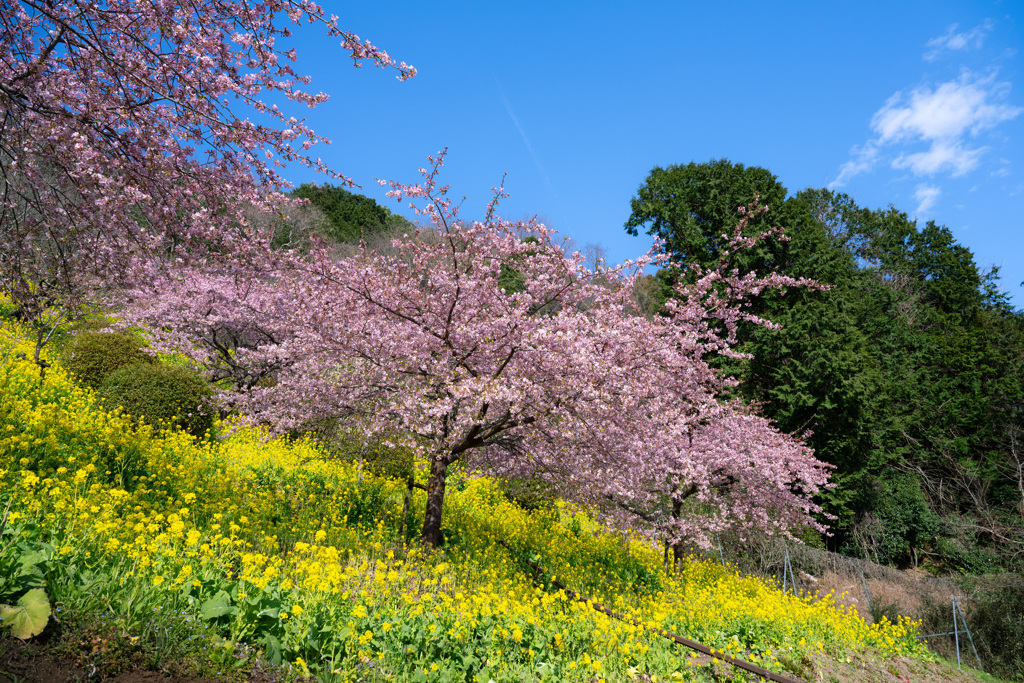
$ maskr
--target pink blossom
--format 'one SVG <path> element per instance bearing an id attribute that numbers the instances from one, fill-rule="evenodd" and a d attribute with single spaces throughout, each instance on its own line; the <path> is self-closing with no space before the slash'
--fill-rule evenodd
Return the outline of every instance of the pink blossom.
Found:
<path id="1" fill-rule="evenodd" d="M 352 59 L 394 69 L 405 79 L 414 71 L 368 43 L 358 43 L 310 2 L 228 0 L 217 3 L 97 3 L 60 0 L 44 3 L 14 0 L 0 4 L 0 233 L 0 292 L 12 299 L 26 318 L 37 322 L 52 302 L 73 315 L 96 285 L 118 285 L 137 264 L 155 254 L 170 263 L 224 253 L 223 247 L 242 238 L 242 208 L 247 205 L 268 206 L 267 195 L 288 185 L 278 172 L 283 163 L 299 163 L 347 180 L 304 154 L 315 142 L 327 142 L 305 124 L 259 99 L 269 92 L 312 107 L 327 96 L 302 92 L 294 86 L 303 80 L 289 65 L 296 53 L 275 48 L 276 37 L 288 34 L 288 23 L 316 23 L 330 35 L 340 38 Z M 262 113 L 260 125 L 247 118 L 252 110 Z"/>
<path id="2" fill-rule="evenodd" d="M 366 437 L 400 441 L 420 452 L 431 464 L 423 541 L 439 542 L 447 468 L 461 464 L 502 476 L 527 476 L 547 481 L 565 496 L 592 506 L 610 520 L 644 529 L 673 541 L 686 538 L 705 545 L 716 530 L 754 528 L 784 534 L 801 525 L 820 529 L 812 515 L 820 511 L 811 498 L 827 483 L 827 470 L 797 438 L 781 433 L 750 409 L 722 397 L 737 382 L 708 363 L 715 356 L 741 357 L 734 334 L 740 321 L 768 324 L 745 310 L 744 303 L 761 290 L 813 284 L 776 274 L 760 277 L 718 269 L 693 271 L 667 306 L 667 315 L 641 316 L 633 302 L 634 286 L 654 255 L 596 272 L 584 268 L 582 255 L 565 253 L 554 232 L 539 222 L 510 222 L 497 217 L 498 188 L 482 222 L 461 222 L 445 187 L 437 187 L 442 152 L 417 186 L 390 183 L 395 199 L 415 198 L 432 227 L 395 240 L 390 250 L 362 248 L 345 259 L 319 248 L 306 255 L 264 252 L 251 271 L 210 268 L 177 272 L 161 282 L 162 298 L 139 296 L 127 318 L 149 323 L 157 338 L 238 381 L 223 398 L 253 420 L 282 433 L 337 422 Z M 222 352 L 229 334 L 241 340 L 226 357 Z M 753 244 L 737 232 L 731 240 L 736 250 Z M 252 381 L 269 373 L 274 383 Z"/>

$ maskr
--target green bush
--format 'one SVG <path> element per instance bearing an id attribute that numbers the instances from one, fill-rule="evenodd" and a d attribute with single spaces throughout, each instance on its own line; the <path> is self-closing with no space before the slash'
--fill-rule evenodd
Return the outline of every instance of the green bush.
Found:
<path id="1" fill-rule="evenodd" d="M 988 577 L 980 583 L 977 590 L 978 596 L 973 607 L 967 614 L 968 624 L 976 641 L 987 671 L 1010 680 L 1024 681 L 1024 575 L 1006 573 Z"/>
<path id="2" fill-rule="evenodd" d="M 414 451 L 406 446 L 394 445 L 386 445 L 387 436 L 376 435 L 367 442 L 359 433 L 351 431 L 340 425 L 338 420 L 331 420 L 313 425 L 309 433 L 315 434 L 318 442 L 334 457 L 340 460 L 357 463 L 361 457 L 366 470 L 387 478 L 405 480 L 414 475 Z M 301 438 L 303 433 L 296 431 L 293 438 Z"/>
<path id="3" fill-rule="evenodd" d="M 146 346 L 143 341 L 129 334 L 91 331 L 79 334 L 66 348 L 63 358 L 63 366 L 70 371 L 81 384 L 97 389 L 104 380 L 115 371 L 134 365 L 153 365 L 156 359 L 141 350 Z"/>
<path id="4" fill-rule="evenodd" d="M 861 529 L 840 548 L 840 553 L 872 559 L 879 563 L 905 568 L 914 564 L 919 550 L 933 546 L 940 526 L 940 519 L 930 508 L 919 479 L 912 474 L 896 471 L 887 471 L 879 476 L 865 479 L 855 502 L 856 507 L 863 512 L 858 524 Z"/>
<path id="5" fill-rule="evenodd" d="M 212 390 L 209 384 L 194 373 L 184 368 L 157 364 L 127 366 L 112 373 L 98 386 L 97 395 L 110 408 L 120 406 L 132 416 L 143 419 L 153 425 L 173 424 L 201 439 L 212 427 L 214 410 L 211 400 Z"/>

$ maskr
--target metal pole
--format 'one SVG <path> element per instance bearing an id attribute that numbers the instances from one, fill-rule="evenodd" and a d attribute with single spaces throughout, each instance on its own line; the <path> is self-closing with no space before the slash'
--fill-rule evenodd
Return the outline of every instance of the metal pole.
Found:
<path id="1" fill-rule="evenodd" d="M 957 605 L 955 596 L 951 596 L 952 598 L 953 615 L 954 625 L 954 636 L 957 655 L 958 669 L 962 670 L 960 655 L 960 651 L 958 634 L 959 632 L 957 620 Z"/>
<path id="2" fill-rule="evenodd" d="M 725 566 L 724 558 L 720 536 L 716 533 L 716 538 L 718 542 L 718 547 L 720 555 L 720 561 L 722 566 Z"/>
<path id="3" fill-rule="evenodd" d="M 788 592 L 788 564 L 785 554 L 784 556 L 783 569 L 782 586 L 783 592 Z"/>
<path id="4" fill-rule="evenodd" d="M 784 563 L 783 586 L 783 590 L 784 592 L 788 591 L 789 565 L 788 550 L 787 546 L 784 550 Z"/>
<path id="5" fill-rule="evenodd" d="M 969 642 L 971 643 L 973 651 L 975 655 L 979 670 L 983 670 L 980 660 L 980 656 L 979 656 L 974 643 L 961 607 L 960 607 L 958 599 L 954 596 L 956 607 L 959 612 L 961 621 L 969 638 Z"/>
<path id="6" fill-rule="evenodd" d="M 870 595 L 867 588 L 862 568 L 859 568 L 860 577 L 861 579 L 863 588 L 868 602 L 869 610 L 873 618 L 873 607 L 871 601 Z"/>
<path id="7" fill-rule="evenodd" d="M 790 560 L 787 546 L 785 549 L 785 558 L 784 581 L 784 590 L 785 588 L 785 573 L 787 569 L 788 571 L 790 580 L 793 590 L 794 597 L 797 593 L 797 590 L 795 584 L 795 577 Z"/>

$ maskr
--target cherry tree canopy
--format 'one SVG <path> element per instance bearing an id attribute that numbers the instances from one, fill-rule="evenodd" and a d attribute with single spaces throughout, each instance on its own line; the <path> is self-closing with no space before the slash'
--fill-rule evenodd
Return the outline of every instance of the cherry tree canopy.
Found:
<path id="1" fill-rule="evenodd" d="M 592 489 L 604 496 L 602 508 L 621 523 L 636 525 L 659 531 L 662 537 L 673 544 L 679 557 L 682 539 L 707 547 L 720 531 L 758 530 L 793 538 L 792 530 L 807 527 L 823 532 L 826 528 L 809 517 L 822 511 L 810 498 L 827 484 L 829 466 L 814 459 L 811 450 L 795 437 L 779 432 L 768 420 L 753 413 L 750 408 L 738 403 L 726 403 L 706 412 L 698 423 L 670 426 L 641 453 L 627 459 L 628 465 L 609 475 L 593 477 Z"/>
<path id="2" fill-rule="evenodd" d="M 688 500 L 701 502 L 707 525 L 810 523 L 810 497 L 826 479 L 822 467 L 796 442 L 775 432 L 768 423 L 720 400 L 729 380 L 707 364 L 715 354 L 731 354 L 744 299 L 764 289 L 802 283 L 774 275 L 759 278 L 719 269 L 693 273 L 664 317 L 639 316 L 630 295 L 647 259 L 612 269 L 588 270 L 579 255 L 567 255 L 544 225 L 499 220 L 492 203 L 484 222 L 464 223 L 436 180 L 440 157 L 421 185 L 393 185 L 393 196 L 420 201 L 434 228 L 395 242 L 393 250 L 337 259 L 325 249 L 299 254 L 263 251 L 240 210 L 248 204 L 270 208 L 285 184 L 278 174 L 283 164 L 296 161 L 329 172 L 309 151 L 324 139 L 261 96 L 315 107 L 326 96 L 303 91 L 307 79 L 292 71 L 295 52 L 278 45 L 296 24 L 319 23 L 359 62 L 395 68 L 403 80 L 415 71 L 341 28 L 307 0 L 223 1 L 196 5 L 177 2 L 16 0 L 0 9 L 0 288 L 39 331 L 56 326 L 45 312 L 73 310 L 93 287 L 107 286 L 142 263 L 150 284 L 135 297 L 135 319 L 149 321 L 178 349 L 200 354 L 241 392 L 230 395 L 240 410 L 278 430 L 300 429 L 325 418 L 347 420 L 367 434 L 402 435 L 431 462 L 423 541 L 439 543 L 447 467 L 470 457 L 498 473 L 524 473 L 547 478 L 575 496 L 702 540 L 698 527 L 681 522 L 677 509 Z M 251 248 L 247 261 L 228 258 L 239 247 Z M 152 297 L 152 278 L 162 279 L 161 299 Z"/>
<path id="3" fill-rule="evenodd" d="M 222 253 L 245 234 L 239 207 L 247 202 L 265 206 L 269 192 L 283 186 L 277 170 L 288 161 L 328 171 L 309 149 L 324 140 L 298 119 L 259 99 L 268 94 L 313 108 L 327 96 L 302 90 L 308 79 L 292 71 L 295 51 L 277 46 L 291 34 L 289 26 L 313 22 L 338 39 L 358 66 L 363 60 L 397 69 L 402 80 L 416 72 L 346 30 L 309 0 L 220 0 L 198 3 L 158 0 L 57 1 L 13 0 L 0 5 L 0 289 L 18 308 L 21 316 L 34 323 L 56 302 L 67 312 L 83 300 L 91 274 L 109 282 L 125 270 L 130 256 L 140 253 L 181 259 L 198 249 Z"/>
<path id="4" fill-rule="evenodd" d="M 706 542 L 706 532 L 727 524 L 773 529 L 813 523 L 811 497 L 826 480 L 825 467 L 794 439 L 777 433 L 766 421 L 720 399 L 731 380 L 708 365 L 712 355 L 732 354 L 737 321 L 755 319 L 743 312 L 742 301 L 764 289 L 807 284 L 776 275 L 761 278 L 717 270 L 696 273 L 664 316 L 640 316 L 631 295 L 649 257 L 611 269 L 588 270 L 580 254 L 567 254 L 543 224 L 502 221 L 492 203 L 483 222 L 461 223 L 445 189 L 436 186 L 440 156 L 419 186 L 393 185 L 392 196 L 422 202 L 434 228 L 397 240 L 389 252 L 368 250 L 337 260 L 326 250 L 276 257 L 251 279 L 238 274 L 180 271 L 161 288 L 169 293 L 161 303 L 140 298 L 130 317 L 147 323 L 164 342 L 194 353 L 220 352 L 210 341 L 218 328 L 251 329 L 249 321 L 262 321 L 264 333 L 230 355 L 235 363 L 274 370 L 276 382 L 251 385 L 247 392 L 226 396 L 246 414 L 281 431 L 300 429 L 326 417 L 350 422 L 367 434 L 402 435 L 431 462 L 423 541 L 439 543 L 447 467 L 466 459 L 497 474 L 545 477 L 566 495 L 652 524 L 672 535 Z M 672 515 L 673 504 L 691 499 L 713 509 L 703 515 L 705 528 Z M 736 249 L 751 243 L 736 235 Z"/>

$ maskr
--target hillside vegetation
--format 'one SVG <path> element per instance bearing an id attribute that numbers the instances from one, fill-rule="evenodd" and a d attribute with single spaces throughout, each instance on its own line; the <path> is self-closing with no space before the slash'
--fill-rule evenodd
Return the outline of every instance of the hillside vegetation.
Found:
<path id="1" fill-rule="evenodd" d="M 408 541 L 423 513 L 422 494 L 413 495 L 407 521 L 402 514 L 405 482 L 380 476 L 305 440 L 268 439 L 258 431 L 238 428 L 227 436 L 197 440 L 182 432 L 135 426 L 123 415 L 101 411 L 92 392 L 79 386 L 57 365 L 40 384 L 38 367 L 16 355 L 28 347 L 5 330 L 0 411 L 0 505 L 9 509 L 0 545 L 0 601 L 12 604 L 29 589 L 42 587 L 55 605 L 55 622 L 96 630 L 118 655 L 105 664 L 131 662 L 157 668 L 190 658 L 210 673 L 249 669 L 259 662 L 282 665 L 286 675 L 324 680 L 485 681 L 705 680 L 714 670 L 731 677 L 735 670 L 674 645 L 655 631 L 664 628 L 778 672 L 812 677 L 820 659 L 842 663 L 850 657 L 930 659 L 910 622 L 867 624 L 853 611 L 838 606 L 830 597 L 795 596 L 711 562 L 691 558 L 678 574 L 666 573 L 660 552 L 641 539 L 602 532 L 583 511 L 556 504 L 529 512 L 509 501 L 494 481 L 462 472 L 453 480 L 442 550 L 428 552 Z M 555 581 L 639 622 L 616 621 L 553 586 Z"/>
<path id="2" fill-rule="evenodd" d="M 1020 571 L 1024 554 L 1024 465 L 1021 448 L 1024 395 L 1024 314 L 1015 310 L 1004 289 L 1019 284 L 1000 281 L 998 267 L 986 268 L 950 227 L 916 220 L 895 208 L 868 209 L 847 195 L 813 187 L 792 194 L 769 169 L 722 160 L 654 168 L 635 195 L 626 229 L 635 235 L 643 230 L 664 240 L 662 249 L 680 262 L 707 266 L 727 251 L 721 239 L 744 218 L 748 236 L 782 226 L 788 239 L 762 242 L 756 248 L 728 256 L 741 272 L 779 272 L 829 285 L 827 289 L 793 288 L 764 296 L 752 305 L 756 313 L 781 325 L 781 330 L 750 326 L 739 331 L 743 350 L 753 354 L 748 362 L 730 367 L 741 381 L 739 393 L 787 433 L 804 433 L 817 458 L 833 465 L 834 488 L 820 496 L 833 535 L 822 538 L 831 550 L 902 568 L 923 568 L 935 574 Z M 665 270 L 647 282 L 649 295 L 672 296 L 663 286 L 675 276 Z M 770 210 L 753 216 L 738 213 L 738 209 L 756 200 Z"/>
<path id="3" fill-rule="evenodd" d="M 781 683 L 795 676 L 843 680 L 942 679 L 906 616 L 861 618 L 841 594 L 794 595 L 720 564 L 685 555 L 690 543 L 707 551 L 720 536 L 829 543 L 832 550 L 937 573 L 1020 569 L 1024 553 L 1024 461 L 1020 456 L 1024 394 L 1024 319 L 946 227 L 858 207 L 847 196 L 811 189 L 792 198 L 769 172 L 721 162 L 653 170 L 625 227 L 659 236 L 656 251 L 615 266 L 575 251 L 537 218 L 507 219 L 503 182 L 473 221 L 440 175 L 448 149 L 428 156 L 419 181 L 378 180 L 386 195 L 416 212 L 416 226 L 347 188 L 355 184 L 313 149 L 329 140 L 273 101 L 314 107 L 326 101 L 296 69 L 291 29 L 310 23 L 353 59 L 409 80 L 417 70 L 347 30 L 314 3 L 21 3 L 0 5 L 0 319 L 0 572 L 0 674 L 18 682 L 54 679 L 19 663 L 35 646 L 83 665 L 68 681 L 139 669 L 228 678 L 358 681 L 639 681 L 736 679 L 734 654 Z M 989 642 L 1007 642 L 1004 671 L 1023 672 L 1024 591 L 1008 577 L 972 614 L 988 614 Z M 97 313 L 113 315 L 129 337 L 86 360 L 84 338 L 70 354 L 67 336 L 98 324 Z M 345 187 L 303 185 L 286 198 L 295 166 L 327 175 Z"/>

